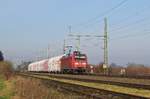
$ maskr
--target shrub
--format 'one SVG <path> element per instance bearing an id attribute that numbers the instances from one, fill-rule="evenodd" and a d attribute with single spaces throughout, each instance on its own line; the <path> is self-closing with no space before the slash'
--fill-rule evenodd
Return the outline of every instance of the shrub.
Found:
<path id="1" fill-rule="evenodd" d="M 11 76 L 13 74 L 13 70 L 14 70 L 11 62 L 7 61 L 0 61 L 0 75 L 6 79 L 8 80 Z"/>
<path id="2" fill-rule="evenodd" d="M 141 64 L 137 64 L 131 63 L 129 64 L 128 65 L 126 71 L 128 75 L 150 75 L 150 68 L 145 66 Z"/>
<path id="3" fill-rule="evenodd" d="M 3 54 L 0 50 L 0 61 L 3 61 L 4 59 Z"/>

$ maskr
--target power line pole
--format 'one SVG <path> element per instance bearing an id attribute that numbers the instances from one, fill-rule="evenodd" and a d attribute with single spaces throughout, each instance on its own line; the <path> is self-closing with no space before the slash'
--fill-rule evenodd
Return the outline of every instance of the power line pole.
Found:
<path id="1" fill-rule="evenodd" d="M 68 36 L 76 37 L 75 41 L 76 40 L 77 41 L 76 46 L 77 51 L 80 51 L 80 43 L 81 37 L 84 35 L 77 35 L 69 34 Z"/>
<path id="2" fill-rule="evenodd" d="M 71 34 L 67 36 L 76 37 L 77 43 L 76 47 L 78 52 L 79 50 L 80 52 L 80 43 L 81 37 L 89 37 L 87 38 L 92 37 L 103 37 L 105 36 L 97 35 L 85 35 L 75 34 L 77 35 L 73 34 Z"/>
<path id="3" fill-rule="evenodd" d="M 69 31 L 69 34 L 71 34 L 72 30 L 72 28 L 70 24 L 68 27 Z"/>
<path id="4" fill-rule="evenodd" d="M 63 54 L 65 54 L 66 48 L 66 40 L 64 40 L 63 52 Z"/>
<path id="5" fill-rule="evenodd" d="M 78 43 L 77 42 L 76 48 L 77 46 L 77 51 L 80 51 L 80 42 L 81 36 L 79 34 L 76 39 Z"/>
<path id="6" fill-rule="evenodd" d="M 104 18 L 104 35 L 103 36 L 97 35 L 79 35 L 69 34 L 69 36 L 76 37 L 77 43 L 76 47 L 78 52 L 79 50 L 80 52 L 80 41 L 81 37 L 100 37 L 104 38 L 104 65 L 103 63 L 104 74 L 109 74 L 109 70 L 108 57 L 108 37 L 107 24 L 107 18 Z M 70 28 L 69 29 L 70 31 Z"/>
<path id="7" fill-rule="evenodd" d="M 77 42 L 76 47 L 77 51 L 80 51 L 80 43 L 81 35 L 76 35 L 77 38 L 76 39 Z M 69 32 L 69 36 L 76 36 L 71 34 L 72 33 L 72 29 L 71 25 L 68 26 Z"/>
<path id="8" fill-rule="evenodd" d="M 104 66 L 103 64 L 104 72 L 105 74 L 109 74 L 109 70 L 108 61 L 108 37 L 107 24 L 107 18 L 105 18 L 104 21 L 105 26 L 104 27 Z"/>
<path id="9" fill-rule="evenodd" d="M 47 58 L 50 58 L 49 52 L 50 50 L 50 45 L 48 43 L 47 54 Z"/>

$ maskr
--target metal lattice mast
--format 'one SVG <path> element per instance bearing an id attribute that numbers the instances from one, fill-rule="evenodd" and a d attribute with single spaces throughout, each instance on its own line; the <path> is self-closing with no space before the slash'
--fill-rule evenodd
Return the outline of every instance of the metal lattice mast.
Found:
<path id="1" fill-rule="evenodd" d="M 77 39 L 78 44 L 77 42 L 76 48 L 77 46 L 77 51 L 80 51 L 80 41 L 81 37 L 82 36 L 78 35 L 76 41 Z"/>
<path id="2" fill-rule="evenodd" d="M 68 36 L 75 37 L 76 37 L 77 43 L 76 47 L 79 52 L 80 50 L 80 43 L 81 37 L 103 37 L 105 36 L 95 35 L 83 35 L 75 34 L 71 34 Z"/>
<path id="3" fill-rule="evenodd" d="M 104 63 L 106 70 L 107 75 L 109 72 L 108 59 L 108 37 L 107 24 L 107 18 L 105 18 L 104 21 L 105 26 L 104 27 Z"/>

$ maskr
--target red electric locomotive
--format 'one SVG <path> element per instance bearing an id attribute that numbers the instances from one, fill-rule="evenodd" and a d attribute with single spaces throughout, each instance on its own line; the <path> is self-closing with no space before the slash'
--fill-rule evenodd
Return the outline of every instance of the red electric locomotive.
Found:
<path id="1" fill-rule="evenodd" d="M 61 58 L 61 65 L 62 71 L 67 72 L 75 72 L 79 73 L 84 72 L 86 71 L 87 65 L 88 64 L 87 61 L 87 57 L 84 53 L 83 55 L 80 51 L 75 51 L 71 54 L 66 55 Z"/>

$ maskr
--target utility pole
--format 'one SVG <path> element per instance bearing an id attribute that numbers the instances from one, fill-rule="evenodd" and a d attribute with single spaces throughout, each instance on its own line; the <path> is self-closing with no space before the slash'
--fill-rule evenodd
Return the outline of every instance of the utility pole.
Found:
<path id="1" fill-rule="evenodd" d="M 76 34 L 78 35 L 72 34 L 71 34 L 67 36 L 76 37 L 77 43 L 76 47 L 78 52 L 79 50 L 80 52 L 80 43 L 81 37 L 89 37 L 87 38 L 92 37 L 100 37 L 100 38 L 105 36 L 97 35 L 84 35 Z"/>
<path id="2" fill-rule="evenodd" d="M 66 40 L 64 40 L 63 52 L 63 54 L 65 54 L 66 48 Z"/>
<path id="3" fill-rule="evenodd" d="M 77 37 L 76 40 L 77 42 L 76 47 L 77 51 L 80 51 L 80 41 L 81 35 L 74 35 L 70 34 L 72 33 L 72 29 L 70 24 L 68 27 L 69 31 L 69 36 L 76 36 Z"/>
<path id="4" fill-rule="evenodd" d="M 104 72 L 105 74 L 109 74 L 109 70 L 108 61 L 108 37 L 107 24 L 107 18 L 105 18 L 104 21 L 105 26 L 104 27 L 104 65 L 103 63 Z"/>
<path id="5" fill-rule="evenodd" d="M 107 24 L 107 18 L 104 18 L 104 35 L 103 36 L 99 35 L 79 35 L 71 34 L 71 27 L 69 27 L 70 34 L 69 35 L 69 36 L 76 37 L 77 43 L 76 47 L 77 49 L 78 52 L 80 49 L 80 41 L 81 37 L 100 37 L 101 39 L 101 36 L 104 40 L 104 65 L 103 63 L 104 74 L 109 74 L 109 70 L 108 57 L 108 37 Z"/>
<path id="6" fill-rule="evenodd" d="M 63 54 L 66 54 L 66 50 L 70 49 L 68 50 L 71 51 L 72 46 L 67 46 L 66 41 L 66 39 L 64 39 L 63 52 Z M 71 28 L 72 30 L 71 25 L 69 25 L 68 28 L 69 32 L 68 30 L 69 34 L 70 36 L 72 32 Z"/>
<path id="7" fill-rule="evenodd" d="M 76 39 L 75 39 L 77 42 L 76 47 L 77 51 L 80 51 L 80 40 L 83 35 L 79 35 L 69 34 L 68 36 L 76 37 Z"/>
<path id="8" fill-rule="evenodd" d="M 50 50 L 50 45 L 48 43 L 47 54 L 47 58 L 50 58 L 49 52 Z"/>
<path id="9" fill-rule="evenodd" d="M 68 27 L 69 31 L 69 34 L 71 34 L 72 30 L 71 31 L 72 28 L 70 24 Z"/>
<path id="10" fill-rule="evenodd" d="M 77 51 L 80 51 L 80 42 L 81 36 L 79 34 L 76 39 L 78 43 L 77 42 L 76 48 L 77 46 Z"/>

